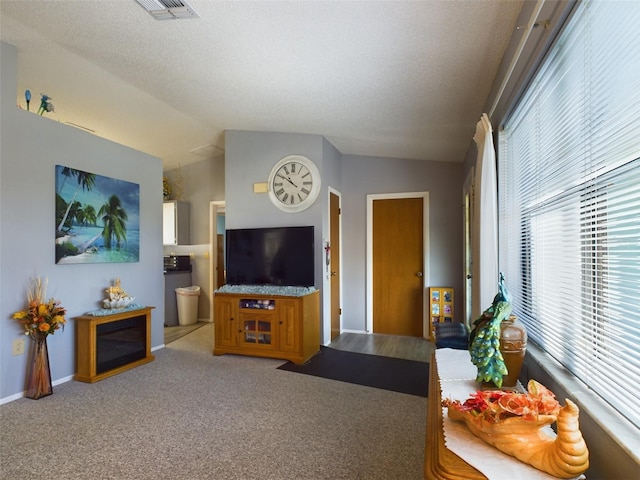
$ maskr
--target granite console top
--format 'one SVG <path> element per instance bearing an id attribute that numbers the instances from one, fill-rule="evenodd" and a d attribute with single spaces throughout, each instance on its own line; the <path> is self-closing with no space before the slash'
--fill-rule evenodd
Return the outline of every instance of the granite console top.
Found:
<path id="1" fill-rule="evenodd" d="M 286 296 L 297 297 L 308 295 L 316 291 L 315 287 L 283 286 L 261 285 L 224 285 L 214 292 L 216 293 L 225 293 L 242 294 Z"/>

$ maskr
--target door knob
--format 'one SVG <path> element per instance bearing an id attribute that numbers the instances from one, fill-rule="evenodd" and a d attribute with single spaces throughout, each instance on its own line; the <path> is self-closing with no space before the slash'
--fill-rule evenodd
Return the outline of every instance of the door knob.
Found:
<path id="1" fill-rule="evenodd" d="M 422 277 L 423 275 L 423 273 L 421 272 L 417 272 L 416 275 L 418 277 Z"/>
<path id="2" fill-rule="evenodd" d="M 330 276 L 335 276 L 336 274 L 335 270 L 334 272 L 333 270 L 331 273 L 330 271 Z"/>

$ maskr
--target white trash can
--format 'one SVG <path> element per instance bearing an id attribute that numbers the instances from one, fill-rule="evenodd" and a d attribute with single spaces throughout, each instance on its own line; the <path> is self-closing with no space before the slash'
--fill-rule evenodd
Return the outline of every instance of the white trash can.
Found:
<path id="1" fill-rule="evenodd" d="M 200 286 L 188 286 L 190 287 L 175 288 L 176 294 L 179 325 L 194 325 L 197 321 L 198 315 L 198 298 L 200 294 Z"/>

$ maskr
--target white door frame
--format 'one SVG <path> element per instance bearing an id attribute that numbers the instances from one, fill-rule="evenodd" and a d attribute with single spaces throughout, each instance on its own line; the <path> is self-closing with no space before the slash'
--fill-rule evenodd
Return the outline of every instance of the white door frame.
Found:
<path id="1" fill-rule="evenodd" d="M 471 277 L 473 269 L 472 245 L 473 231 L 473 221 L 475 197 L 475 186 L 474 182 L 475 176 L 475 170 L 473 166 L 468 173 L 463 186 L 463 206 L 466 210 L 463 213 L 463 230 L 464 234 L 463 249 L 463 270 L 462 274 L 463 278 L 463 322 L 470 328 L 473 321 L 472 314 L 472 288 L 473 278 Z M 467 206 L 467 197 L 469 198 Z"/>
<path id="2" fill-rule="evenodd" d="M 374 200 L 388 199 L 411 198 L 423 198 L 423 204 L 423 301 L 423 337 L 427 339 L 429 335 L 427 291 L 429 284 L 429 191 L 422 192 L 411 192 L 384 194 L 371 194 L 367 195 L 367 211 L 366 254 L 366 333 L 373 333 L 373 218 L 373 204 Z"/>

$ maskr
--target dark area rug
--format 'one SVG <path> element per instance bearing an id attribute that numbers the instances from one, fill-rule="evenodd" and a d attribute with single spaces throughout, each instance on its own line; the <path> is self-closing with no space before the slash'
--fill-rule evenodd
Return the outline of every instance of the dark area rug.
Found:
<path id="1" fill-rule="evenodd" d="M 288 362 L 278 367 L 278 369 L 361 385 L 424 397 L 428 396 L 428 382 L 429 364 L 424 362 L 343 351 L 322 346 L 320 352 L 313 357 L 305 365 L 298 365 Z"/>

